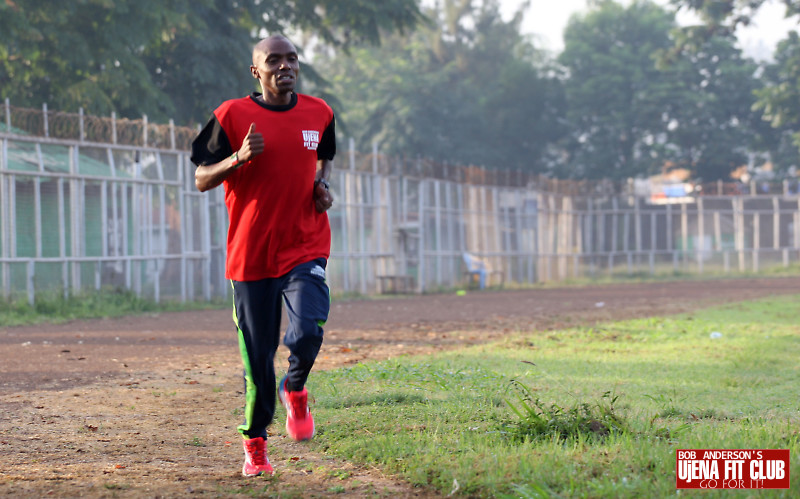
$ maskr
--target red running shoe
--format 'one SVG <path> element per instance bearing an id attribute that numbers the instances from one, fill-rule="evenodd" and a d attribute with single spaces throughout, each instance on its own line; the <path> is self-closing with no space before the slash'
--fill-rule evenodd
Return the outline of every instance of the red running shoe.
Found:
<path id="1" fill-rule="evenodd" d="M 243 439 L 243 443 L 245 456 L 244 464 L 242 470 L 242 474 L 247 477 L 252 477 L 264 474 L 269 475 L 275 474 L 267 455 L 267 444 L 265 439 L 261 437 L 251 439 Z"/>
<path id="2" fill-rule="evenodd" d="M 287 379 L 285 376 L 279 384 L 278 393 L 281 402 L 287 411 L 286 430 L 289 436 L 296 441 L 310 440 L 315 435 L 315 425 L 307 403 L 308 393 L 306 387 L 301 391 L 290 391 L 286 390 L 286 383 Z"/>

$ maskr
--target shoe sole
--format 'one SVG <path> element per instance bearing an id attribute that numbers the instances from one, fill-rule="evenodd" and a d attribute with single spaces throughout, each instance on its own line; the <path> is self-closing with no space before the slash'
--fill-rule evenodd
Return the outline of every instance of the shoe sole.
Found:
<path id="1" fill-rule="evenodd" d="M 243 477 L 257 477 L 263 475 L 271 476 L 275 474 L 274 470 L 271 472 L 263 471 L 259 471 L 259 472 L 254 474 L 250 474 L 246 473 L 243 468 L 242 473 Z"/>

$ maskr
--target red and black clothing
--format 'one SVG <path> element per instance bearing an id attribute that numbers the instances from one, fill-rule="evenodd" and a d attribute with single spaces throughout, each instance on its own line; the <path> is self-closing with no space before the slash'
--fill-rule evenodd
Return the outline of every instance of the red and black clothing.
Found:
<path id="1" fill-rule="evenodd" d="M 313 197 L 313 187 L 317 159 L 333 159 L 336 149 L 333 111 L 323 100 L 305 95 L 292 94 L 292 101 L 286 106 L 267 105 L 254 94 L 244 98 L 227 101 L 219 107 L 192 145 L 192 161 L 198 165 L 211 165 L 230 157 L 244 140 L 251 124 L 255 122 L 255 130 L 263 135 L 265 148 L 263 152 L 228 176 L 224 182 L 226 204 L 229 214 L 226 277 L 240 282 L 281 276 L 298 264 L 318 258 L 329 258 L 331 239 L 327 213 L 316 213 Z"/>
<path id="2" fill-rule="evenodd" d="M 212 117 L 193 142 L 191 160 L 199 166 L 216 164 L 231 156 L 241 145 L 252 124 L 264 138 L 264 151 L 231 173 L 223 182 L 229 218 L 227 245 L 226 276 L 232 282 L 234 298 L 234 315 L 245 372 L 245 422 L 238 429 L 247 438 L 266 437 L 266 429 L 274 416 L 276 385 L 273 359 L 279 343 L 282 303 L 286 304 L 289 325 L 283 340 L 290 351 L 287 385 L 288 390 L 302 390 L 322 343 L 323 329 L 330 307 L 329 290 L 325 280 L 325 269 L 330 252 L 331 234 L 327 213 L 316 213 L 313 191 L 318 159 L 332 160 L 336 152 L 334 114 L 322 99 L 294 93 L 290 103 L 284 106 L 268 105 L 261 101 L 258 94 L 225 102 L 216 109 Z"/>

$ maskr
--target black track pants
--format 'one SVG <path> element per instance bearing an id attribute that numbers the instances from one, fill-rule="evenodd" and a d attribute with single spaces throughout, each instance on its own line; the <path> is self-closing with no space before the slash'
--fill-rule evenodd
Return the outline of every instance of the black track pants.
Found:
<path id="1" fill-rule="evenodd" d="M 330 294 L 325 279 L 326 260 L 318 259 L 297 266 L 284 276 L 256 281 L 232 281 L 234 300 L 233 318 L 238 330 L 239 345 L 244 367 L 245 393 L 245 422 L 237 428 L 245 438 L 266 437 L 266 429 L 273 419 L 276 400 L 276 380 L 274 366 L 274 357 L 280 341 L 282 301 L 286 304 L 288 327 L 283 341 L 290 351 L 287 383 L 289 390 L 302 390 L 322 344 L 324 323 L 327 319 L 330 308 Z"/>

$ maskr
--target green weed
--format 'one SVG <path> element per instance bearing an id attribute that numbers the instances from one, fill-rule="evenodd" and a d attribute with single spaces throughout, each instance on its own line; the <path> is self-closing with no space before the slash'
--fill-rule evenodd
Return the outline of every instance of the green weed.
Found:
<path id="1" fill-rule="evenodd" d="M 102 485 L 105 489 L 112 490 L 126 490 L 131 488 L 132 487 L 128 484 L 120 484 L 110 483 L 106 483 Z"/>
<path id="2" fill-rule="evenodd" d="M 507 400 L 509 406 L 519 419 L 504 425 L 510 432 L 511 437 L 520 441 L 548 439 L 564 440 L 578 438 L 592 440 L 605 437 L 612 433 L 626 433 L 627 427 L 624 418 L 616 413 L 614 405 L 619 397 L 609 392 L 604 393 L 601 400 L 592 404 L 583 402 L 566 409 L 553 402 L 548 406 L 533 395 L 529 388 L 517 381 L 511 381 L 519 394 L 516 404 Z"/>
<path id="3" fill-rule="evenodd" d="M 189 441 L 184 445 L 190 446 L 201 447 L 205 447 L 206 445 L 201 439 L 200 437 L 196 436 L 195 436 Z"/>

